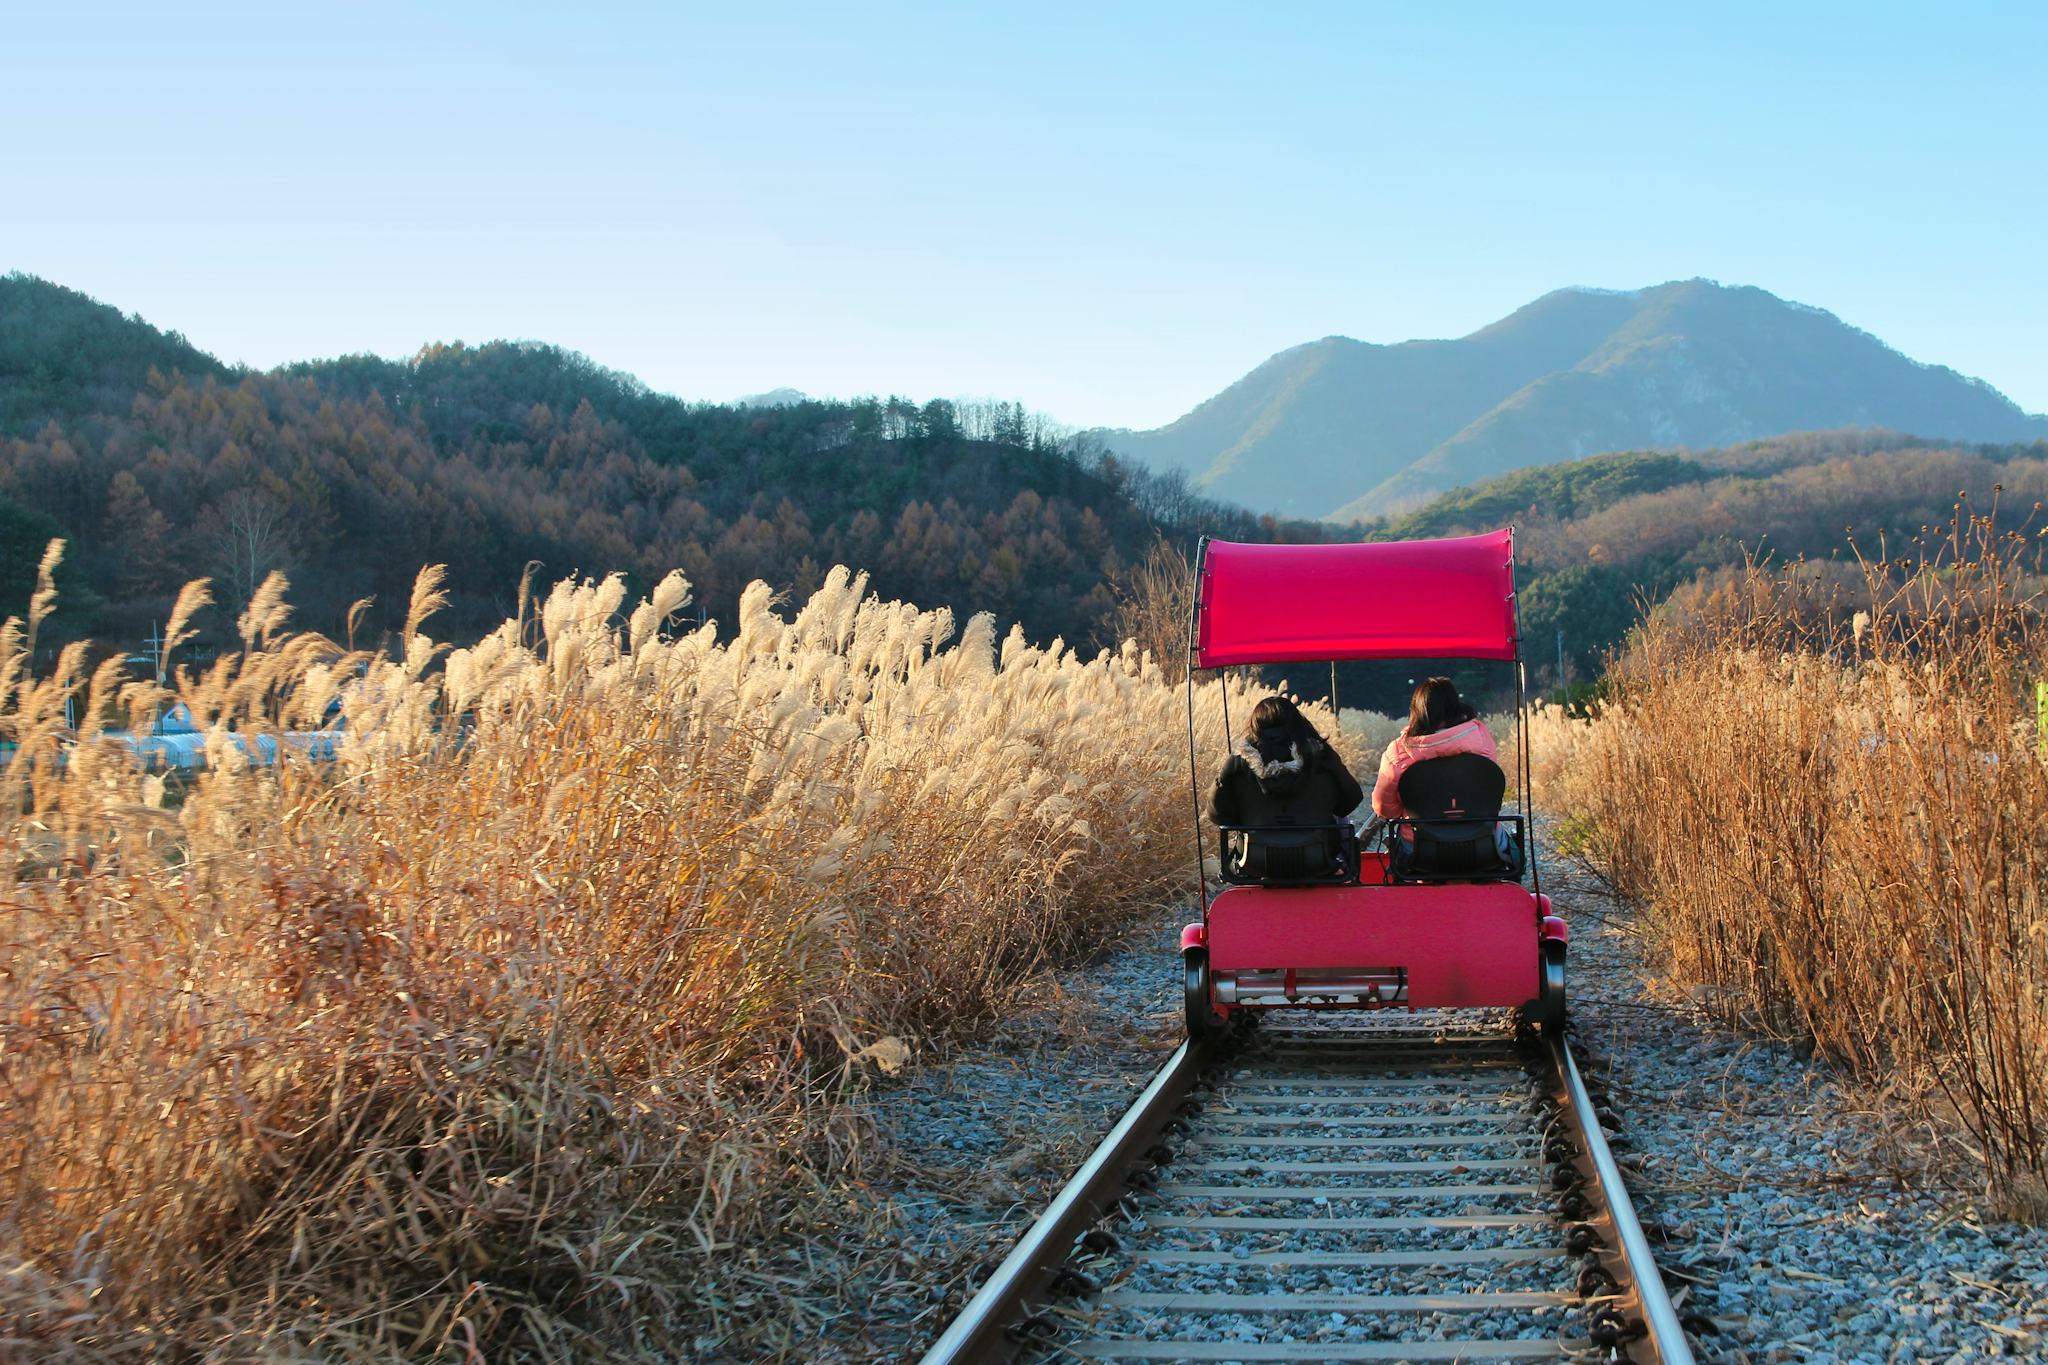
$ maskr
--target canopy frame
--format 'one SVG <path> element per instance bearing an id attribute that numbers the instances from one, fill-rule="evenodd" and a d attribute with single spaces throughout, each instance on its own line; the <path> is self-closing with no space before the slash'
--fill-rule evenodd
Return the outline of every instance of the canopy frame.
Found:
<path id="1" fill-rule="evenodd" d="M 1202 917 L 1206 925 L 1211 898 L 1206 875 L 1206 850 L 1201 827 L 1203 816 L 1196 734 L 1195 692 L 1197 671 L 1211 671 L 1218 675 L 1226 755 L 1231 745 L 1227 670 L 1233 667 L 1328 660 L 1330 667 L 1330 706 L 1336 712 L 1338 661 L 1439 658 L 1511 663 L 1516 685 L 1516 770 L 1518 800 L 1532 832 L 1526 852 L 1533 893 L 1541 895 L 1540 860 L 1533 835 L 1532 768 L 1529 738 L 1530 719 L 1513 550 L 1513 526 L 1493 533 L 1448 541 L 1376 542 L 1382 546 L 1423 545 L 1464 548 L 1476 554 L 1495 543 L 1506 552 L 1502 566 L 1506 633 L 1500 637 L 1474 635 L 1482 653 L 1420 651 L 1356 645 L 1342 651 L 1311 657 L 1242 658 L 1227 656 L 1228 662 L 1209 662 L 1204 647 L 1205 608 L 1210 605 L 1209 557 L 1212 545 L 1240 543 L 1216 541 L 1205 535 L 1198 541 L 1188 624 L 1185 682 L 1193 826 Z M 1369 566 L 1371 556 L 1358 556 L 1350 567 L 1357 572 Z M 1413 637 L 1394 637 L 1410 645 Z M 1275 546 L 1279 549 L 1317 548 Z"/>
<path id="2" fill-rule="evenodd" d="M 1513 529 L 1475 535 L 1403 541 L 1280 545 L 1203 539 L 1197 554 L 1195 645 L 1200 667 L 1352 660 L 1441 658 L 1510 661 L 1519 657 L 1519 629 L 1514 607 Z"/>

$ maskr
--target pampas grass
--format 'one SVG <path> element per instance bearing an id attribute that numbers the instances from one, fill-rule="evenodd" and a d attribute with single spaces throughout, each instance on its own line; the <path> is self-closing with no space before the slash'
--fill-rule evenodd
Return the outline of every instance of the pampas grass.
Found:
<path id="1" fill-rule="evenodd" d="M 49 677 L 30 676 L 31 638 L 51 607 L 50 560 L 29 619 L 0 630 L 0 728 L 19 748 L 0 774 L 0 989 L 1 1338 L 22 1353 L 80 1358 L 262 1355 L 332 1359 L 677 1357 L 702 1334 L 736 1354 L 790 1352 L 798 1324 L 758 1251 L 776 1229 L 830 1226 L 829 1183 L 859 1169 L 863 1140 L 837 1100 L 869 1074 L 990 1026 L 1041 964 L 1088 950 L 1192 878 L 1182 696 L 1135 647 L 1087 658 L 970 620 L 876 599 L 844 568 L 792 613 L 757 583 L 729 632 L 670 632 L 689 587 L 675 574 L 629 605 L 621 579 L 560 583 L 472 648 L 450 650 L 427 634 L 440 599 L 438 570 L 422 573 L 394 651 L 366 655 L 290 627 L 283 580 L 263 584 L 238 623 L 244 649 L 158 688 L 64 652 Z M 209 766 L 176 800 L 99 728 L 183 702 L 209 737 Z M 334 763 L 247 761 L 251 736 L 317 725 L 338 703 L 347 734 Z M 1215 682 L 1204 690 L 1202 751 L 1223 752 Z M 166 634 L 181 646 L 206 594 L 191 586 Z M 85 698 L 81 733 L 64 731 L 65 698 Z"/>

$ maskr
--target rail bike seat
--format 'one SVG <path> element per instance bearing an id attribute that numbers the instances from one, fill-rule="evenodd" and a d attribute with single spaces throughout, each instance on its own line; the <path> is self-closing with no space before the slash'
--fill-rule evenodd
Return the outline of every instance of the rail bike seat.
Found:
<path id="1" fill-rule="evenodd" d="M 1526 840 L 1521 816 L 1501 816 L 1506 778 L 1498 763 L 1479 754 L 1459 754 L 1418 762 L 1403 773 L 1399 783 L 1400 798 L 1409 815 L 1387 825 L 1389 879 L 1394 882 L 1519 881 L 1524 871 Z M 1505 825 L 1510 832 L 1504 841 L 1498 832 Z"/>
<path id="2" fill-rule="evenodd" d="M 1287 887 L 1353 885 L 1359 882 L 1360 855 L 1356 830 L 1347 820 L 1330 824 L 1300 825 L 1221 826 L 1221 875 L 1224 882 L 1237 886 Z"/>

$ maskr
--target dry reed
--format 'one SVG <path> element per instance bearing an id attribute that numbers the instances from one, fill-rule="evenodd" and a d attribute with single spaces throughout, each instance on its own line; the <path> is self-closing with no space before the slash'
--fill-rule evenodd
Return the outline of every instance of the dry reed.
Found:
<path id="1" fill-rule="evenodd" d="M 689 1357 L 698 1339 L 725 1355 L 801 1354 L 805 1325 L 764 1245 L 830 1230 L 829 1186 L 859 1165 L 861 1136 L 835 1101 L 872 1066 L 895 1070 L 927 1041 L 970 1036 L 1010 1009 L 1034 968 L 1098 944 L 1142 904 L 1180 891 L 1192 873 L 1181 693 L 1134 647 L 1088 659 L 970 620 L 956 642 L 949 615 L 876 600 L 843 568 L 790 617 L 755 584 L 730 632 L 667 633 L 689 593 L 677 575 L 631 606 L 619 581 L 565 582 L 474 647 L 450 652 L 427 636 L 439 575 L 423 573 L 396 651 L 364 656 L 287 627 L 283 581 L 268 583 L 240 619 L 244 648 L 163 691 L 67 650 L 49 677 L 30 677 L 33 636 L 50 607 L 48 566 L 30 619 L 0 628 L 0 730 L 20 747 L 0 776 L 8 849 L 0 867 L 0 1232 L 0 1342 L 44 1356 L 306 1356 L 332 1359 Z M 98 730 L 121 717 L 141 724 L 176 699 L 209 731 L 210 767 L 178 798 Z M 249 736 L 317 725 L 337 702 L 347 718 L 338 760 L 248 764 Z M 1201 709 L 1204 753 L 1222 752 L 1213 681 Z M 180 644 L 205 594 L 193 587 L 167 634 Z M 65 698 L 83 700 L 84 733 L 64 733 Z"/>
<path id="2" fill-rule="evenodd" d="M 1895 556 L 1862 560 L 1851 582 L 1823 568 L 1759 566 L 1654 615 L 1616 666 L 1602 719 L 1573 738 L 1562 796 L 1588 852 L 1622 889 L 1646 905 L 1659 959 L 1672 978 L 1732 1017 L 1813 1044 L 1885 1089 L 1904 1111 L 1961 1122 L 1991 1187 L 2014 1213 L 2040 1215 L 2048 1128 L 2048 771 L 2035 723 L 2036 685 L 2048 677 L 2048 640 L 2035 539 L 1962 507 L 1951 525 Z"/>

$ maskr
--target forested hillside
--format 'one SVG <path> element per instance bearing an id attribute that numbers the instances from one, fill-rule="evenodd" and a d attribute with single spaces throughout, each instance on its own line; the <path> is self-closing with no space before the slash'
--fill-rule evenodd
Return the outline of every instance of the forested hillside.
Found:
<path id="1" fill-rule="evenodd" d="M 1854 578 L 1827 561 L 1908 548 L 1925 529 L 1946 526 L 1960 497 L 1981 513 L 1997 503 L 2003 528 L 2041 527 L 2038 501 L 2048 499 L 2048 443 L 1972 446 L 1937 445 L 1894 433 L 1846 431 L 1813 433 L 1679 455 L 1663 452 L 1615 453 L 1519 472 L 1453 493 L 1412 514 L 1368 525 L 1367 538 L 1390 539 L 1458 534 L 1514 523 L 1522 591 L 1522 626 L 1533 677 L 1554 684 L 1558 632 L 1563 632 L 1568 672 L 1581 681 L 1597 673 L 1603 653 L 1624 637 L 1644 604 L 1725 582 L 1747 555 L 1810 563 L 1805 572 Z"/>
<path id="2" fill-rule="evenodd" d="M 1821 561 L 1886 537 L 1895 544 L 1947 519 L 1960 489 L 1981 505 L 2001 483 L 2012 522 L 2048 493 L 2048 444 L 1957 447 L 1868 430 L 1809 434 L 1693 452 L 1624 452 L 1527 469 L 1449 493 L 1416 512 L 1353 529 L 1263 519 L 1189 494 L 1185 474 L 1148 473 L 1051 429 L 1016 405 L 803 400 L 765 406 L 687 404 L 569 352 L 533 343 L 428 346 L 404 362 L 354 356 L 259 374 L 229 370 L 173 334 L 43 281 L 9 276 L 0 292 L 0 614 L 22 613 L 43 547 L 54 534 L 71 541 L 51 638 L 87 634 L 131 649 L 159 622 L 180 582 L 212 576 L 222 608 L 210 624 L 218 639 L 267 572 L 287 571 L 304 626 L 341 634 L 351 602 L 374 597 L 365 639 L 395 625 L 420 564 L 449 564 L 447 634 L 463 638 L 516 609 L 521 577 L 625 572 L 637 591 L 679 566 L 697 587 L 691 614 L 732 620 L 740 590 L 756 577 L 797 596 L 814 591 L 835 562 L 867 566 L 877 592 L 966 612 L 991 609 L 1040 640 L 1109 643 L 1119 588 L 1160 537 L 1186 552 L 1202 532 L 1246 539 L 1435 536 L 1518 525 L 1527 654 L 1539 685 L 1555 685 L 1560 631 L 1571 679 L 1589 679 L 1647 602 L 1724 573 L 1750 552 Z M 1360 678 L 1375 698 L 1395 684 Z"/>
<path id="3" fill-rule="evenodd" d="M 865 566 L 878 593 L 1021 621 L 1034 639 L 1107 640 L 1116 581 L 1162 535 L 1184 542 L 1203 530 L 1259 539 L 1320 534 L 1210 504 L 1114 458 L 1090 457 L 1017 405 L 877 400 L 742 407 L 684 403 L 564 350 L 531 343 L 428 346 L 406 362 L 356 356 L 259 373 L 232 372 L 182 340 L 73 291 L 21 276 L 0 279 L 0 613 L 21 613 L 43 541 L 54 532 L 70 539 L 71 629 L 140 640 L 185 579 L 209 575 L 228 614 L 275 568 L 288 572 L 304 625 L 339 633 L 350 602 L 375 597 L 370 632 L 395 625 L 420 564 L 449 564 L 450 634 L 470 632 L 512 611 L 528 564 L 544 578 L 625 571 L 637 592 L 679 566 L 696 586 L 697 612 L 730 620 L 741 588 L 756 577 L 797 595 L 814 591 L 835 562 Z"/>

